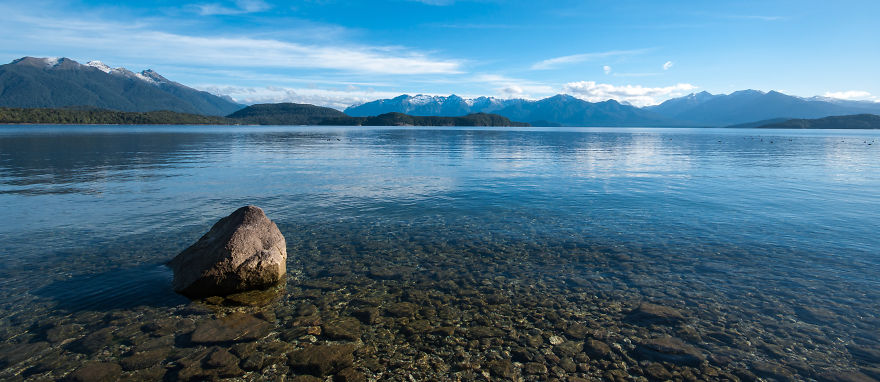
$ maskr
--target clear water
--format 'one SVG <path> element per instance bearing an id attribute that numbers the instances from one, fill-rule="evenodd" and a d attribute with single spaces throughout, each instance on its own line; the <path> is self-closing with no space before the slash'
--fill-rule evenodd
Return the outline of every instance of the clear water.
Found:
<path id="1" fill-rule="evenodd" d="M 793 326 L 811 325 L 823 333 L 790 338 L 785 353 L 822 364 L 807 373 L 759 347 L 729 352 L 734 364 L 748 369 L 754 362 L 776 358 L 795 375 L 818 375 L 827 369 L 859 370 L 876 366 L 870 358 L 846 353 L 852 344 L 880 349 L 880 234 L 880 133 L 871 131 L 816 131 L 728 129 L 519 128 L 153 127 L 6 126 L 0 129 L 0 318 L 12 342 L 29 323 L 28 312 L 64 316 L 77 312 L 123 310 L 142 306 L 160 311 L 189 303 L 168 290 L 169 273 L 160 265 L 198 238 L 212 223 L 246 203 L 261 206 L 287 237 L 292 269 L 304 269 L 303 278 L 317 279 L 342 266 L 351 277 L 366 275 L 377 267 L 407 266 L 420 272 L 440 272 L 456 266 L 477 282 L 499 276 L 558 286 L 558 297 L 586 291 L 610 304 L 654 301 L 684 309 L 698 332 L 739 325 L 740 335 L 767 335 L 766 344 Z M 803 343 L 820 335 L 835 352 L 819 363 L 814 352 L 829 350 Z M 709 354 L 723 351 L 704 337 L 691 341 Z"/>

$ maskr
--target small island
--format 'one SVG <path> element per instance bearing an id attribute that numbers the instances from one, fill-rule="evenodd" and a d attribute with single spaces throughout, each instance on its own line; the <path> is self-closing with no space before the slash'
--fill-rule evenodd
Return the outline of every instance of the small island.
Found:
<path id="1" fill-rule="evenodd" d="M 791 119 L 783 121 L 773 122 L 768 123 L 757 126 L 759 128 L 794 129 L 880 129 L 880 116 L 872 114 L 859 114 L 857 115 L 833 116 L 815 119 Z"/>

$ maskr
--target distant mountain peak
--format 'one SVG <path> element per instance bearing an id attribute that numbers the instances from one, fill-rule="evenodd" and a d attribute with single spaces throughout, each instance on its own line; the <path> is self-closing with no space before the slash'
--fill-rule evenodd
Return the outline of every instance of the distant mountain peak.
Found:
<path id="1" fill-rule="evenodd" d="M 438 101 L 443 102 L 438 97 L 427 95 L 419 94 L 412 97 L 408 97 L 407 100 L 410 104 L 417 105 L 423 105 L 434 101 Z"/>
<path id="2" fill-rule="evenodd" d="M 145 78 L 154 83 L 171 83 L 171 81 L 151 69 L 146 69 L 140 73 L 140 78 Z"/>
<path id="3" fill-rule="evenodd" d="M 72 60 L 64 57 L 41 57 L 43 58 L 27 56 L 12 61 L 10 64 L 15 65 L 48 68 L 52 68 L 60 66 L 63 64 L 79 64 Z"/>
<path id="4" fill-rule="evenodd" d="M 670 99 L 661 104 L 647 109 L 673 119 L 694 124 L 710 126 L 723 126 L 747 124 L 757 121 L 802 118 L 810 119 L 836 115 L 844 115 L 862 113 L 880 113 L 880 105 L 874 105 L 849 101 L 835 101 L 818 97 L 805 98 L 786 94 L 775 90 L 765 92 L 751 89 L 709 96 L 702 100 L 692 96 Z"/>
<path id="5" fill-rule="evenodd" d="M 113 69 L 107 65 L 100 61 L 94 60 L 86 63 L 86 66 L 92 67 L 97 69 L 105 73 L 109 73 L 113 71 Z"/>
<path id="6" fill-rule="evenodd" d="M 759 90 L 749 89 L 745 89 L 747 90 L 743 90 L 735 91 L 729 94 L 731 96 L 735 96 L 754 95 L 763 95 L 766 93 L 764 92 Z"/>
<path id="7" fill-rule="evenodd" d="M 597 103 L 592 103 L 567 94 L 559 94 L 540 100 L 510 99 L 501 99 L 490 97 L 464 98 L 454 94 L 447 96 L 431 96 L 419 94 L 415 96 L 404 95 L 390 99 L 377 100 L 345 109 L 346 114 L 357 117 L 366 117 L 392 113 L 401 113 L 417 116 L 438 116 L 451 117 L 479 113 L 488 113 L 495 114 L 519 121 L 534 121 L 539 124 L 586 126 L 617 126 L 650 125 L 667 122 L 664 119 L 630 105 L 624 105 L 615 100 L 609 100 Z"/>
<path id="8" fill-rule="evenodd" d="M 82 64 L 68 58 L 40 58 L 27 56 L 17 59 L 6 65 L 0 65 L 0 89 L 5 89 L 0 95 L 0 106 L 13 107 L 57 107 L 86 106 L 125 111 L 141 111 L 164 110 L 207 115 L 226 115 L 242 107 L 227 97 L 220 97 L 185 86 L 169 80 L 151 69 L 134 72 L 123 67 L 113 68 L 101 61 L 95 60 Z"/>
<path id="9" fill-rule="evenodd" d="M 62 57 L 61 58 L 53 57 L 40 58 L 27 56 L 13 61 L 9 64 L 15 65 L 39 67 L 50 69 L 59 68 L 72 69 L 93 68 L 110 75 L 117 75 L 142 81 L 152 85 L 156 85 L 164 83 L 171 83 L 173 82 L 151 69 L 147 69 L 140 72 L 134 72 L 123 67 L 113 68 L 101 61 L 97 60 L 88 61 L 86 64 L 81 64 L 68 58 Z"/>

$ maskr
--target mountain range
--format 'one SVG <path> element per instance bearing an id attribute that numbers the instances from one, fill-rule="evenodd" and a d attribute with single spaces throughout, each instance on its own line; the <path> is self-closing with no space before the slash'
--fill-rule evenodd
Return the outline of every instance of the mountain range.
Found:
<path id="1" fill-rule="evenodd" d="M 537 126 L 708 126 L 719 127 L 774 119 L 778 120 L 819 118 L 828 116 L 870 113 L 880 114 L 880 103 L 860 101 L 849 101 L 818 97 L 803 98 L 772 91 L 743 90 L 727 94 L 714 94 L 702 92 L 668 100 L 658 105 L 640 108 L 611 100 L 600 102 L 588 102 L 572 96 L 562 94 L 539 100 L 501 99 L 486 97 L 467 99 L 454 95 L 449 96 L 403 95 L 390 99 L 378 100 L 346 108 L 345 113 L 354 116 L 362 116 L 393 112 L 398 112 L 424 116 L 437 115 L 453 116 L 484 112 L 493 113 Z"/>
<path id="2" fill-rule="evenodd" d="M 288 104 L 276 108 L 242 111 L 258 113 L 250 116 L 239 114 L 232 118 L 258 123 L 286 121 L 291 124 L 307 124 L 334 118 L 378 116 L 389 113 L 400 113 L 415 116 L 433 116 L 456 117 L 482 113 L 499 115 L 514 121 L 521 121 L 536 126 L 706 126 L 717 127 L 735 125 L 750 126 L 769 121 L 782 121 L 792 119 L 812 119 L 838 115 L 880 114 L 880 102 L 850 101 L 819 97 L 803 98 L 772 91 L 743 90 L 727 94 L 696 93 L 668 100 L 660 104 L 641 108 L 616 101 L 589 102 L 570 95 L 561 94 L 538 100 L 481 97 L 469 99 L 458 96 L 403 95 L 389 99 L 383 99 L 349 107 L 344 114 L 329 109 L 313 115 L 314 110 Z M 128 112 L 145 112 L 162 110 L 211 116 L 227 116 L 244 108 L 229 97 L 223 97 L 194 89 L 168 79 L 151 70 L 133 72 L 123 68 L 112 68 L 98 61 L 82 64 L 67 58 L 46 58 L 24 57 L 0 67 L 0 107 L 19 108 L 44 108 L 89 107 Z"/>
<path id="3" fill-rule="evenodd" d="M 713 95 L 707 92 L 703 92 L 668 100 L 658 105 L 643 109 L 679 121 L 684 124 L 722 126 L 772 119 L 810 119 L 830 116 L 869 113 L 880 113 L 880 103 L 838 100 L 818 97 L 804 98 L 787 95 L 776 91 L 764 92 L 753 90 L 745 90 L 726 94 Z"/>
<path id="4" fill-rule="evenodd" d="M 152 70 L 145 70 L 138 73 L 122 68 L 112 68 L 96 60 L 83 64 L 67 58 L 46 58 L 25 57 L 0 66 L 0 107 L 27 108 L 53 108 L 77 106 L 84 106 L 130 112 L 144 112 L 161 110 L 215 116 L 225 116 L 243 107 L 227 97 L 220 97 L 203 91 L 199 91 L 169 80 Z"/>

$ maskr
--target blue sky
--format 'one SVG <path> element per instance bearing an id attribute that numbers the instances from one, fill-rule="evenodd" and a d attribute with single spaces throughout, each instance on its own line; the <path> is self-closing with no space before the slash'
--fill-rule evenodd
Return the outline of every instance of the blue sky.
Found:
<path id="1" fill-rule="evenodd" d="M 294 101 L 338 107 L 406 93 L 536 99 L 564 92 L 593 102 L 612 98 L 642 106 L 698 91 L 725 93 L 743 89 L 776 90 L 790 94 L 880 101 L 880 1 L 853 1 L 565 1 L 438 0 L 350 1 L 323 0 L 276 2 L 266 0 L 144 1 L 118 2 L 101 0 L 66 2 L 36 0 L 25 2 L 0 1 L 1 27 L 0 60 L 7 62 L 22 56 L 68 57 L 84 63 L 92 59 L 138 71 L 150 68 L 182 84 L 230 96 L 243 103 Z"/>

